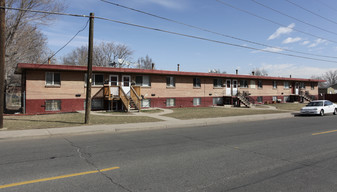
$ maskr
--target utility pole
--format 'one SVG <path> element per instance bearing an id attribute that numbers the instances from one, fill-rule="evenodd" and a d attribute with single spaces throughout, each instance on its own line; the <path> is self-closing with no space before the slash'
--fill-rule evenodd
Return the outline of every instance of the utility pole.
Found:
<path id="1" fill-rule="evenodd" d="M 3 128 L 3 121 L 4 105 L 5 101 L 4 100 L 4 93 L 5 95 L 4 87 L 5 89 L 4 85 L 5 77 L 4 79 L 5 71 L 5 32 L 6 28 L 5 19 L 5 8 L 0 8 L 0 128 Z M 5 7 L 5 0 L 0 0 L 0 5 L 1 7 Z"/>
<path id="2" fill-rule="evenodd" d="M 89 33 L 88 54 L 88 58 L 87 75 L 87 81 L 86 79 L 87 84 L 86 95 L 86 99 L 85 124 L 89 124 L 90 122 L 91 101 L 91 92 L 92 74 L 92 67 L 93 49 L 93 35 L 94 29 L 93 31 L 94 21 L 94 13 L 90 13 Z"/>

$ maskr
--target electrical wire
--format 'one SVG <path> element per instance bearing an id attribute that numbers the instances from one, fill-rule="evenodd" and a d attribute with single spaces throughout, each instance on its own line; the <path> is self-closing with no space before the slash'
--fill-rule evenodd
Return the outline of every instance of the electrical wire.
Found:
<path id="1" fill-rule="evenodd" d="M 68 45 L 78 34 L 86 29 L 90 20 L 89 18 L 88 20 L 83 28 L 78 31 L 66 44 L 56 51 L 53 55 L 49 57 L 47 61 L 46 61 L 43 63 L 49 62 L 50 59 L 54 57 L 54 56 Z"/>
<path id="2" fill-rule="evenodd" d="M 175 32 L 157 28 L 149 27 L 141 25 L 125 22 L 106 18 L 102 17 L 94 16 L 93 18 L 112 22 L 130 26 L 146 29 L 175 35 L 197 39 L 215 43 L 221 44 L 248 49 L 258 51 L 270 53 L 299 58 L 311 60 L 327 62 L 332 63 L 337 63 L 337 61 L 321 59 L 296 55 L 277 52 L 261 49 L 256 48 L 252 47 L 235 44 L 217 40 L 191 35 Z M 54 14 L 60 15 L 82 17 L 92 17 L 90 16 L 84 15 L 80 15 L 63 13 L 55 12 L 39 11 L 26 9 L 22 9 L 14 8 L 14 10 L 37 12 Z M 0 7 L 0 8 L 4 8 L 7 9 L 6 7 Z"/>
<path id="3" fill-rule="evenodd" d="M 313 15 L 314 15 L 323 19 L 332 23 L 337 24 L 337 22 L 334 21 L 321 15 L 314 12 L 301 6 L 300 5 L 293 2 L 289 0 L 284 0 L 291 4 L 310 13 Z"/>
<path id="4" fill-rule="evenodd" d="M 309 23 L 305 21 L 301 20 L 297 18 L 284 13 L 268 6 L 262 3 L 258 2 L 255 0 L 250 0 L 253 2 L 261 6 L 278 13 L 282 15 L 295 20 L 302 23 L 307 25 L 313 27 L 322 31 L 324 31 L 331 34 L 337 35 L 337 33 L 334 32 L 323 28 Z"/>
<path id="5" fill-rule="evenodd" d="M 220 0 L 214 0 L 222 4 L 237 10 L 241 12 L 243 12 L 250 15 L 261 19 L 282 27 L 289 28 L 287 26 L 272 20 L 258 15 L 248 11 L 234 6 L 230 4 Z M 297 28 L 292 28 L 292 30 L 299 32 L 303 34 L 324 40 L 328 41 L 332 43 L 336 43 L 337 45 L 337 41 L 330 39 L 326 38 L 310 33 L 301 30 L 295 29 Z"/>
<path id="6" fill-rule="evenodd" d="M 296 55 L 283 53 L 277 52 L 261 49 L 256 48 L 252 47 L 235 44 L 217 40 L 191 35 L 175 32 L 146 26 L 136 24 L 120 21 L 96 16 L 95 18 L 97 19 L 104 20 L 112 22 L 126 25 L 136 27 L 150 30 L 167 33 L 185 37 L 207 41 L 215 43 L 229 45 L 231 46 L 243 48 L 258 51 L 265 52 L 282 55 L 287 56 L 300 58 L 305 59 L 320 61 L 333 63 L 337 63 L 337 61 L 321 59 Z"/>
<path id="7" fill-rule="evenodd" d="M 203 31 L 214 34 L 237 40 L 253 44 L 267 47 L 281 50 L 290 52 L 302 54 L 307 55 L 315 56 L 319 57 L 332 58 L 336 59 L 337 57 L 332 56 L 315 54 L 298 51 L 296 51 L 288 49 L 272 46 L 266 44 L 260 43 L 253 41 L 240 38 L 232 36 L 217 32 L 213 31 L 203 28 L 193 25 L 188 24 L 175 20 L 164 17 L 150 13 L 136 9 L 119 4 L 110 1 L 104 0 L 100 0 L 100 1 L 116 6 L 131 10 L 137 12 L 154 17 L 165 20 L 171 22 L 179 24 L 185 26 Z"/>

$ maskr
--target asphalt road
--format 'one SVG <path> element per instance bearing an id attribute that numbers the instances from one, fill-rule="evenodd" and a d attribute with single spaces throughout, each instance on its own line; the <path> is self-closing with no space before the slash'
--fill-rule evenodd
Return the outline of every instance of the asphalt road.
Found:
<path id="1" fill-rule="evenodd" d="M 337 116 L 325 116 L 323 117 L 304 117 L 245 123 L 227 124 L 215 126 L 121 133 L 116 134 L 110 133 L 22 139 L 0 140 L 0 191 L 23 191 L 27 192 L 48 191 L 117 191 L 152 191 L 156 192 L 175 191 L 208 191 L 212 192 L 225 191 L 337 191 Z"/>

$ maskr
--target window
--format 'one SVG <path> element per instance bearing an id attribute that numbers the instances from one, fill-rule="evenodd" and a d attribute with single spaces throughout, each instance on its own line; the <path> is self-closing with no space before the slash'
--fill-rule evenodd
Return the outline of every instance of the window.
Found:
<path id="1" fill-rule="evenodd" d="M 263 103 L 263 97 L 262 96 L 258 96 L 257 99 L 258 104 L 259 103 Z"/>
<path id="2" fill-rule="evenodd" d="M 201 98 L 193 98 L 193 106 L 200 106 L 201 104 Z"/>
<path id="3" fill-rule="evenodd" d="M 166 86 L 169 87 L 175 87 L 175 78 L 171 76 L 168 76 L 166 79 Z"/>
<path id="4" fill-rule="evenodd" d="M 255 80 L 251 80 L 250 83 L 250 88 L 256 89 L 254 88 L 256 88 L 256 84 Z"/>
<path id="5" fill-rule="evenodd" d="M 277 102 L 277 96 L 273 96 L 272 99 L 273 102 Z"/>
<path id="6" fill-rule="evenodd" d="M 263 88 L 262 80 L 258 80 L 258 88 Z"/>
<path id="7" fill-rule="evenodd" d="M 218 88 L 223 86 L 221 85 L 223 84 L 222 81 L 222 79 L 218 78 L 216 79 L 214 79 L 213 82 L 214 87 Z"/>
<path id="8" fill-rule="evenodd" d="M 173 98 L 168 98 L 166 101 L 166 106 L 169 107 L 174 107 L 175 105 L 175 99 Z"/>
<path id="9" fill-rule="evenodd" d="M 60 73 L 52 72 L 46 72 L 46 83 L 44 84 L 52 86 L 57 85 L 59 86 L 60 84 Z"/>
<path id="10" fill-rule="evenodd" d="M 92 109 L 102 109 L 104 107 L 103 103 L 103 99 L 92 99 L 91 106 Z"/>
<path id="11" fill-rule="evenodd" d="M 284 87 L 285 89 L 289 89 L 290 87 L 289 86 L 289 82 L 287 81 L 284 82 Z"/>
<path id="12" fill-rule="evenodd" d="M 213 105 L 223 105 L 223 97 L 216 97 L 218 98 L 213 98 Z"/>
<path id="13" fill-rule="evenodd" d="M 130 76 L 122 76 L 122 86 L 127 87 L 131 86 L 130 85 Z"/>
<path id="14" fill-rule="evenodd" d="M 116 75 L 110 75 L 110 80 L 111 86 L 117 86 L 118 84 L 118 76 Z"/>
<path id="15" fill-rule="evenodd" d="M 104 83 L 104 76 L 101 74 L 92 74 L 92 85 L 103 85 Z M 86 86 L 87 78 L 87 74 L 85 74 L 85 79 L 84 77 L 85 84 Z"/>
<path id="16" fill-rule="evenodd" d="M 46 100 L 45 105 L 45 111 L 60 111 L 61 109 L 61 100 Z"/>
<path id="17" fill-rule="evenodd" d="M 277 89 L 277 81 L 273 81 L 273 89 Z"/>
<path id="18" fill-rule="evenodd" d="M 305 89 L 305 83 L 304 82 L 300 82 L 300 87 L 301 89 Z"/>
<path id="19" fill-rule="evenodd" d="M 142 99 L 141 102 L 141 107 L 143 108 L 147 108 L 151 106 L 150 103 L 151 105 L 151 100 L 149 99 Z"/>
<path id="20" fill-rule="evenodd" d="M 311 90 L 314 90 L 315 86 L 315 84 L 313 83 L 309 84 L 311 85 Z"/>
<path id="21" fill-rule="evenodd" d="M 201 86 L 201 82 L 200 78 L 196 77 L 197 78 L 193 78 L 193 87 L 196 88 L 200 88 Z"/>
<path id="22" fill-rule="evenodd" d="M 150 84 L 150 77 L 148 76 L 136 76 L 136 85 L 139 86 L 148 86 L 149 88 Z"/>
<path id="23" fill-rule="evenodd" d="M 246 80 L 240 80 L 240 87 L 243 88 L 248 88 L 248 81 Z"/>

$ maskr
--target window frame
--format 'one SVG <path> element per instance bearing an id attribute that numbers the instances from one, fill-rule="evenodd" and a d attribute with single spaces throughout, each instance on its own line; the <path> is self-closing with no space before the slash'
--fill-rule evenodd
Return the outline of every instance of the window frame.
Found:
<path id="1" fill-rule="evenodd" d="M 284 89 L 290 89 L 290 85 L 289 81 L 284 81 Z M 286 85 L 287 83 L 287 87 Z"/>
<path id="2" fill-rule="evenodd" d="M 166 101 L 166 107 L 175 107 L 176 105 L 176 99 L 174 98 L 167 98 Z M 171 104 L 171 101 L 173 101 L 173 105 L 168 105 Z"/>
<path id="3" fill-rule="evenodd" d="M 173 76 L 166 76 L 166 87 L 169 88 L 175 88 L 176 86 L 175 81 L 175 77 Z"/>
<path id="4" fill-rule="evenodd" d="M 61 86 L 61 77 L 60 72 L 46 72 L 45 75 L 45 86 L 57 86 L 55 87 Z M 59 78 L 59 82 L 57 82 L 59 83 L 55 82 L 55 74 L 58 74 Z M 48 74 L 52 75 L 51 76 L 51 82 L 49 85 L 47 78 L 48 80 Z"/>
<path id="5" fill-rule="evenodd" d="M 257 85 L 258 90 L 259 89 L 263 89 L 263 81 L 262 80 L 258 80 Z"/>
<path id="6" fill-rule="evenodd" d="M 198 77 L 194 77 L 193 80 L 193 88 L 201 88 L 201 79 Z"/>
<path id="7" fill-rule="evenodd" d="M 200 106 L 201 104 L 202 98 L 198 97 L 194 98 L 193 99 L 193 106 Z"/>
<path id="8" fill-rule="evenodd" d="M 223 79 L 221 78 L 214 78 L 213 81 L 213 88 L 222 88 L 223 86 Z"/>
<path id="9" fill-rule="evenodd" d="M 61 108 L 62 104 L 61 106 L 62 101 L 60 100 L 55 99 L 57 100 L 55 100 L 51 99 L 49 100 L 45 100 L 45 111 L 52 111 L 50 112 L 57 111 L 61 111 Z M 56 102 L 57 108 L 58 109 L 55 109 L 53 108 L 55 104 L 53 103 Z"/>
<path id="10" fill-rule="evenodd" d="M 91 78 L 92 80 L 91 85 L 94 86 L 103 86 L 104 84 L 104 74 L 98 73 L 92 73 L 92 78 Z M 96 79 L 96 75 L 102 75 L 103 79 L 102 77 L 102 84 L 100 85 L 95 83 Z M 85 72 L 84 77 L 85 86 L 87 86 L 87 72 L 86 74 Z M 110 79 L 110 76 L 109 77 Z"/>
<path id="11" fill-rule="evenodd" d="M 135 84 L 136 86 L 147 87 L 151 87 L 151 85 L 150 76 L 148 75 L 138 75 L 135 77 L 136 83 Z M 148 84 L 144 84 L 144 80 L 146 76 L 148 79 Z M 141 82 L 137 82 L 137 76 L 138 78 L 141 77 Z"/>
<path id="12" fill-rule="evenodd" d="M 248 88 L 249 87 L 248 80 L 246 79 L 243 79 L 239 80 L 240 84 L 240 88 Z"/>
<path id="13" fill-rule="evenodd" d="M 277 81 L 274 80 L 273 83 L 273 89 L 277 89 Z"/>

